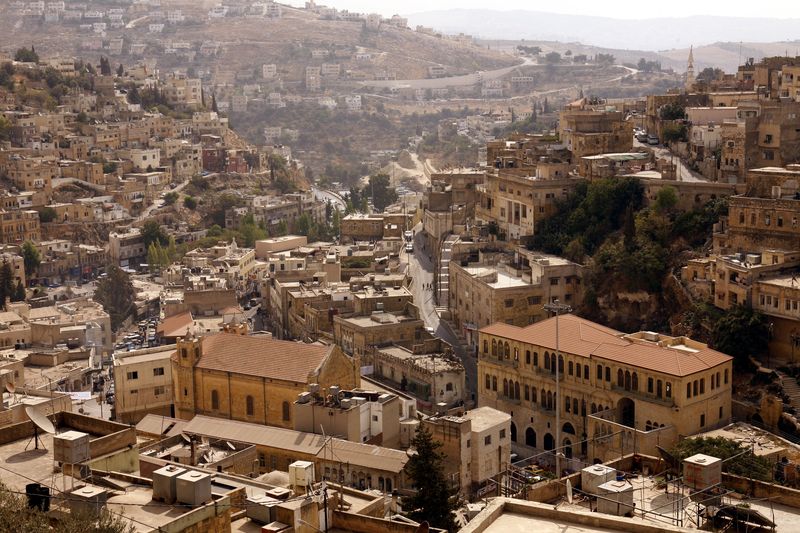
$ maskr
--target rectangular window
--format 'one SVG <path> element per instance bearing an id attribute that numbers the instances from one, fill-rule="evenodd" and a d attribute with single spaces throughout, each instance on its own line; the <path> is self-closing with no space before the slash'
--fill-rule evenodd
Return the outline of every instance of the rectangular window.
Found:
<path id="1" fill-rule="evenodd" d="M 723 417 L 723 413 L 724 411 L 723 406 L 720 406 L 719 409 L 719 419 L 721 420 Z"/>
<path id="2" fill-rule="evenodd" d="M 514 303 L 514 300 L 512 299 L 506 299 L 504 302 L 505 307 L 508 308 L 513 307 Z"/>
<path id="3" fill-rule="evenodd" d="M 701 414 L 700 417 L 700 427 L 704 427 L 705 425 L 705 414 Z"/>
<path id="4" fill-rule="evenodd" d="M 154 390 L 154 395 L 156 396 L 160 396 L 164 394 L 165 392 L 165 387 L 161 386 L 157 386 Z"/>
<path id="5" fill-rule="evenodd" d="M 138 371 L 130 371 L 128 372 L 127 373 L 127 379 L 130 380 L 134 380 L 138 379 Z"/>
<path id="6" fill-rule="evenodd" d="M 164 369 L 163 367 L 153 368 L 153 375 L 156 376 L 163 376 L 164 374 Z"/>
<path id="7" fill-rule="evenodd" d="M 506 433 L 505 429 L 501 429 L 499 433 L 499 437 L 500 439 L 504 439 L 506 437 Z"/>
<path id="8" fill-rule="evenodd" d="M 131 389 L 129 392 L 129 394 L 134 395 L 138 394 L 138 389 Z"/>
<path id="9" fill-rule="evenodd" d="M 603 366 L 601 365 L 597 365 L 597 380 L 602 380 L 603 378 Z"/>
<path id="10" fill-rule="evenodd" d="M 550 278 L 550 285 L 553 286 L 557 286 L 559 283 L 560 278 L 556 277 L 552 278 Z"/>
<path id="11" fill-rule="evenodd" d="M 491 445 L 491 437 L 490 435 L 485 437 L 484 442 L 485 445 Z"/>
<path id="12" fill-rule="evenodd" d="M 654 381 L 652 377 L 649 377 L 648 380 L 648 384 L 647 389 L 648 387 L 648 393 L 653 393 Z"/>

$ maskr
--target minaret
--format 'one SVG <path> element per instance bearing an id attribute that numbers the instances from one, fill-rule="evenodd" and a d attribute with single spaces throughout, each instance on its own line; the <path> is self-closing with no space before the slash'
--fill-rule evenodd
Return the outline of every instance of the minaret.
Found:
<path id="1" fill-rule="evenodd" d="M 694 67 L 693 50 L 693 46 L 690 45 L 690 50 L 688 58 L 687 66 L 686 79 L 685 91 L 688 93 L 692 91 L 695 80 Z"/>

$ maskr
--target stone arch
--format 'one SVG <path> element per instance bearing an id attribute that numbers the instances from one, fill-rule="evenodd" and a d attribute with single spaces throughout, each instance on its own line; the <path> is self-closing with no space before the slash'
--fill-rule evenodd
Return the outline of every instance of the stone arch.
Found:
<path id="1" fill-rule="evenodd" d="M 544 448 L 546 451 L 550 451 L 554 449 L 555 447 L 555 442 L 553 437 L 551 433 L 546 433 L 544 437 Z"/>
<path id="2" fill-rule="evenodd" d="M 526 446 L 532 447 L 536 448 L 536 431 L 531 427 L 527 427 L 525 434 L 525 442 Z"/>
<path id="3" fill-rule="evenodd" d="M 512 421 L 510 425 L 510 433 L 511 441 L 513 442 L 517 442 L 517 429 L 515 423 Z"/>
<path id="4" fill-rule="evenodd" d="M 634 428 L 635 426 L 635 402 L 631 399 L 627 397 L 622 397 L 617 404 L 617 420 L 623 425 Z"/>
<path id="5" fill-rule="evenodd" d="M 562 427 L 562 431 L 563 433 L 575 435 L 576 433 L 574 427 L 570 422 L 565 422 Z"/>

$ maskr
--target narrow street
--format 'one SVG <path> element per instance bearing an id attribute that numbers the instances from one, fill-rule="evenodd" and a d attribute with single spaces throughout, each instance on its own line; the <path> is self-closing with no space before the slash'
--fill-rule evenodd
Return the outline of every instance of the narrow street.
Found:
<path id="1" fill-rule="evenodd" d="M 423 241 L 421 237 L 422 223 L 415 225 L 414 250 L 410 255 L 403 252 L 401 257 L 407 260 L 409 266 L 408 274 L 412 279 L 411 289 L 415 302 L 420 312 L 420 316 L 424 321 L 427 327 L 432 328 L 435 335 L 453 346 L 455 352 L 465 366 L 467 394 L 465 400 L 468 402 L 476 397 L 477 369 L 477 361 L 462 344 L 460 340 L 446 321 L 441 320 L 436 311 L 436 304 L 434 300 L 434 292 L 425 286 L 432 286 L 434 269 L 429 250 L 422 250 Z"/>
<path id="2" fill-rule="evenodd" d="M 677 181 L 694 182 L 706 182 L 708 180 L 698 173 L 690 169 L 686 163 L 677 156 L 673 154 L 667 147 L 660 145 L 654 146 L 642 143 L 634 139 L 633 144 L 633 148 L 646 148 L 652 150 L 657 158 L 672 161 L 677 165 L 676 174 Z"/>

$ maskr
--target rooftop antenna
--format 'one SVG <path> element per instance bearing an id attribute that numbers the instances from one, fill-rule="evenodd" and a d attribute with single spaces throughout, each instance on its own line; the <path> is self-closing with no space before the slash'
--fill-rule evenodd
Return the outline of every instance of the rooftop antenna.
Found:
<path id="1" fill-rule="evenodd" d="M 25 408 L 26 413 L 34 426 L 34 434 L 31 439 L 35 444 L 35 449 L 38 450 L 40 442 L 39 433 L 40 430 L 48 434 L 55 434 L 56 430 L 53 424 L 48 417 L 31 406 Z M 27 449 L 31 441 L 29 441 L 25 449 Z M 42 449 L 46 449 L 42 443 Z"/>

